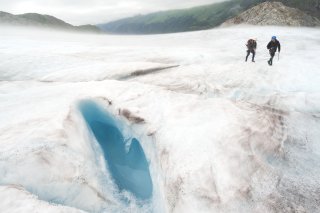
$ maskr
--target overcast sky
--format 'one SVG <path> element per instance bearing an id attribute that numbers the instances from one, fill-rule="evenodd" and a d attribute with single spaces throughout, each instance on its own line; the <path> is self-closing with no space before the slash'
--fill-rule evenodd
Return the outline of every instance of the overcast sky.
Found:
<path id="1" fill-rule="evenodd" d="M 0 11 L 11 12 L 9 13 L 18 14 L 32 12 L 52 15 L 65 21 L 75 25 L 86 24 L 96 24 L 110 21 L 129 16 L 163 10 L 192 7 L 194 6 L 213 3 L 222 1 L 224 0 L 0 0 Z"/>

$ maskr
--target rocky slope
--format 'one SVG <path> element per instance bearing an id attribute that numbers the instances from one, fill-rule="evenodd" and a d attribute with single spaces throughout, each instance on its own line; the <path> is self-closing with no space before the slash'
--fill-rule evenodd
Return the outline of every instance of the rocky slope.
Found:
<path id="1" fill-rule="evenodd" d="M 39 14 L 35 13 L 28 13 L 19 15 L 15 15 L 5 12 L 0 11 L 0 23 L 1 25 L 20 26 L 27 26 L 40 27 L 51 28 L 69 30 L 81 31 L 92 32 L 101 32 L 101 30 L 97 27 L 93 25 L 74 26 L 63 21 L 57 18 L 52 16 Z"/>
<path id="2" fill-rule="evenodd" d="M 292 8 L 286 6 L 280 2 L 264 2 L 252 8 L 229 20 L 222 24 L 222 26 L 227 26 L 239 24 L 260 25 L 268 25 L 291 26 L 304 26 L 311 27 L 320 26 L 320 20 L 313 16 L 309 15 L 298 9 Z"/>

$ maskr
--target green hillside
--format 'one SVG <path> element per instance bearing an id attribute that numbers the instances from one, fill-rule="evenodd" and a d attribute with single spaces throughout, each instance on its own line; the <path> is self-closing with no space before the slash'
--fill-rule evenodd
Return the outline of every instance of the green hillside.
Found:
<path id="1" fill-rule="evenodd" d="M 116 33 L 141 34 L 164 33 L 191 31 L 207 29 L 215 27 L 219 25 L 229 18 L 230 18 L 263 1 L 264 0 L 234 0 L 214 4 L 196 7 L 188 9 L 175 10 L 153 13 L 146 15 L 141 15 L 123 19 L 105 24 L 99 25 L 100 28 L 108 32 Z"/>
<path id="2" fill-rule="evenodd" d="M 110 33 L 129 34 L 146 34 L 167 33 L 202 30 L 213 28 L 220 25 L 228 19 L 233 17 L 258 4 L 267 1 L 265 0 L 229 0 L 229 1 L 186 9 L 165 11 L 153 13 L 145 15 L 140 15 L 115 21 L 105 24 L 98 25 L 101 29 Z M 314 16 L 320 17 L 319 2 L 320 0 L 277 0 L 288 6 L 300 9 Z"/>

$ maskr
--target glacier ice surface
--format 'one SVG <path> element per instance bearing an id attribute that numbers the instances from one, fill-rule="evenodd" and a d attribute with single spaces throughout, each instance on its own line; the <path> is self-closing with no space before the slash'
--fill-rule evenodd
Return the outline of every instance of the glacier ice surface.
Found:
<path id="1" fill-rule="evenodd" d="M 236 27 L 196 32 L 145 36 L 87 35 L 8 28 L 1 28 L 0 37 L 0 212 L 21 212 L 21 206 L 30 212 L 35 209 L 45 212 L 236 212 L 319 212 L 320 176 L 320 77 L 319 72 L 320 30 L 315 28 L 257 27 Z M 113 179 L 103 152 L 95 149 L 94 140 L 78 108 L 77 102 L 85 99 L 95 100 L 125 127 L 131 129 L 122 131 L 125 139 L 134 134 L 144 151 L 153 185 L 152 196 L 146 205 L 137 205 L 135 196 L 119 188 Z M 283 46 L 279 61 L 275 59 L 273 68 L 265 63 L 270 58 L 265 47 L 271 35 L 277 35 Z M 258 38 L 256 63 L 245 63 L 245 43 L 249 37 Z M 173 67 L 159 72 L 131 77 L 135 73 L 147 70 L 157 70 L 164 67 Z M 130 141 L 136 151 L 135 142 L 126 140 L 126 153 L 130 150 Z M 122 204 L 121 196 L 129 198 L 133 202 Z"/>

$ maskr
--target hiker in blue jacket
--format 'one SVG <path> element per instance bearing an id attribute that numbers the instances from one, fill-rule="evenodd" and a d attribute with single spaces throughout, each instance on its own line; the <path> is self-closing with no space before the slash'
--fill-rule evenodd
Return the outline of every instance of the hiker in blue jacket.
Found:
<path id="1" fill-rule="evenodd" d="M 273 36 L 271 41 L 268 43 L 267 48 L 269 51 L 271 57 L 269 61 L 268 62 L 268 63 L 271 67 L 273 63 L 273 59 L 277 50 L 278 50 L 279 54 L 280 53 L 281 47 L 280 42 L 278 41 L 276 36 Z"/>

